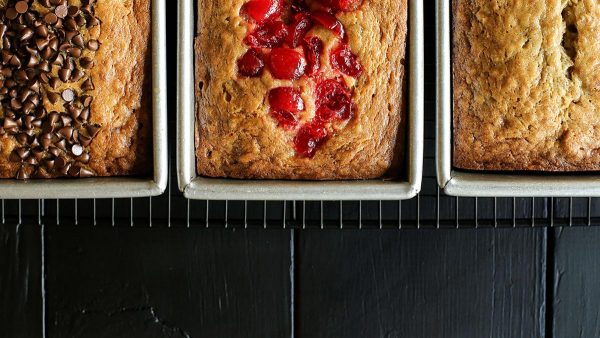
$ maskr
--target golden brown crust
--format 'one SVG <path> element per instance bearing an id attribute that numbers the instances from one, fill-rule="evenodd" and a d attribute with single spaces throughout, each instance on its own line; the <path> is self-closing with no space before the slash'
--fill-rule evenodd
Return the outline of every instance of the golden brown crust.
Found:
<path id="1" fill-rule="evenodd" d="M 100 49 L 93 54 L 94 65 L 90 72 L 95 89 L 85 93 L 93 97 L 90 113 L 89 123 L 101 125 L 100 131 L 89 146 L 90 162 L 82 167 L 92 169 L 94 176 L 146 175 L 151 172 L 152 155 L 151 150 L 151 68 L 150 41 L 151 29 L 150 0 L 105 0 L 94 2 L 95 14 L 102 24 L 81 34 L 91 38 L 96 38 L 100 43 Z M 13 135 L 5 134 L 0 137 L 0 178 L 14 178 L 21 165 L 9 159 L 12 152 L 19 146 Z M 52 105 L 44 98 L 43 105 L 49 111 L 57 109 L 57 105 Z M 68 5 L 82 5 L 80 0 L 69 0 Z M 47 173 L 48 177 L 65 176 L 56 172 Z M 35 2 L 32 8 L 46 10 Z M 0 0 L 0 7 L 6 7 L 6 0 Z M 69 86 L 62 84 L 60 90 Z M 84 55 L 90 55 L 88 51 L 84 51 Z"/>
<path id="2" fill-rule="evenodd" d="M 91 166 L 99 176 L 140 175 L 151 173 L 152 164 L 152 131 L 151 118 L 152 114 L 151 95 L 151 25 L 150 0 L 119 0 L 117 1 L 96 1 L 96 14 L 103 23 L 99 39 L 101 47 L 96 54 L 96 65 L 92 71 L 95 87 L 91 95 L 95 96 L 92 106 L 91 121 L 104 126 L 91 145 Z"/>
<path id="3" fill-rule="evenodd" d="M 349 35 L 349 44 L 361 61 L 364 71 L 357 81 L 348 80 L 353 86 L 357 116 L 320 148 L 312 159 L 300 158 L 295 155 L 292 142 L 293 135 L 282 130 L 268 114 L 268 104 L 264 101 L 268 91 L 275 86 L 290 85 L 289 81 L 274 80 L 267 71 L 261 78 L 241 78 L 237 76 L 236 60 L 248 49 L 242 41 L 248 30 L 238 11 L 247 0 L 233 0 L 228 5 L 210 0 L 199 0 L 198 36 L 196 40 L 196 97 L 197 121 L 196 128 L 197 168 L 199 174 L 211 177 L 275 179 L 364 179 L 381 177 L 393 167 L 394 175 L 398 175 L 397 164 L 402 158 L 404 97 L 405 70 L 404 65 L 407 24 L 407 0 L 366 0 L 358 11 L 338 15 Z M 295 86 L 303 88 L 308 115 L 314 114 L 314 103 L 309 94 L 312 90 L 309 81 L 302 79 L 294 82 Z M 321 30 L 316 32 L 324 39 L 327 50 L 335 43 L 330 32 Z M 321 62 L 326 72 L 331 72 L 329 62 Z M 328 60 L 328 52 L 321 59 Z"/>
<path id="4" fill-rule="evenodd" d="M 600 6 L 596 1 L 578 0 L 535 0 L 527 1 L 453 0 L 453 66 L 454 166 L 461 169 L 484 170 L 583 171 L 600 170 Z"/>

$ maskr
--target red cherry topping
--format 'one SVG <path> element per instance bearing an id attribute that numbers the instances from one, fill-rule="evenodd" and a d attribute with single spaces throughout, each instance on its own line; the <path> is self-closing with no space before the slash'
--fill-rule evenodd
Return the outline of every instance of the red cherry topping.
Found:
<path id="1" fill-rule="evenodd" d="M 345 30 L 343 25 L 333 14 L 323 11 L 316 11 L 311 14 L 311 17 L 315 23 L 324 27 L 330 30 L 336 34 L 336 35 L 345 40 L 346 36 Z"/>
<path id="2" fill-rule="evenodd" d="M 299 123 L 296 115 L 288 111 L 282 110 L 270 110 L 270 115 L 277 121 L 279 126 L 288 131 L 295 129 Z"/>
<path id="3" fill-rule="evenodd" d="M 294 48 L 298 47 L 300 43 L 304 38 L 306 34 L 312 27 L 312 21 L 307 13 L 299 13 L 294 16 L 292 22 L 290 26 L 287 42 L 290 47 Z"/>
<path id="4" fill-rule="evenodd" d="M 262 54 L 259 49 L 250 49 L 237 61 L 238 69 L 239 74 L 243 76 L 252 77 L 256 77 L 261 75 L 265 66 Z"/>
<path id="5" fill-rule="evenodd" d="M 314 37 L 307 37 L 304 42 L 304 49 L 308 64 L 306 72 L 307 76 L 314 76 L 319 71 L 320 67 L 320 57 L 324 49 L 324 45 L 322 41 L 318 37 L 312 36 Z"/>
<path id="6" fill-rule="evenodd" d="M 248 45 L 255 48 L 273 48 L 282 46 L 288 35 L 288 28 L 282 21 L 270 21 L 261 26 L 258 27 L 245 38 L 244 42 Z"/>
<path id="7" fill-rule="evenodd" d="M 318 121 L 311 121 L 311 122 L 304 124 L 300 129 L 294 140 L 294 147 L 298 155 L 302 157 L 312 158 L 315 154 L 317 148 L 326 142 L 328 138 L 328 130 Z"/>
<path id="8" fill-rule="evenodd" d="M 278 110 L 283 110 L 295 113 L 303 111 L 305 108 L 304 102 L 300 92 L 296 89 L 291 87 L 278 87 L 280 88 L 275 88 L 270 91 L 268 96 L 271 109 Z"/>
<path id="9" fill-rule="evenodd" d="M 276 48 L 271 51 L 269 62 L 269 68 L 272 74 L 276 79 L 289 80 L 297 80 L 305 73 L 306 65 L 306 61 L 303 55 L 302 55 L 293 49 L 287 48 Z"/>
<path id="10" fill-rule="evenodd" d="M 334 119 L 345 120 L 350 119 L 353 114 L 353 106 L 350 89 L 340 80 L 329 79 L 319 83 L 316 90 L 316 103 L 317 109 L 316 114 L 317 118 L 324 122 L 329 122 Z"/>
<path id="11" fill-rule="evenodd" d="M 251 18 L 255 21 L 260 24 L 276 16 L 281 14 L 283 7 L 283 0 L 251 0 L 245 4 L 242 8 L 242 12 Z"/>
<path id="12" fill-rule="evenodd" d="M 358 77 L 362 72 L 362 66 L 359 61 L 356 55 L 354 55 L 347 44 L 341 44 L 331 53 L 330 60 L 333 68 L 349 76 Z"/>
<path id="13" fill-rule="evenodd" d="M 321 2 L 326 6 L 333 8 L 333 9 L 345 11 L 347 12 L 357 10 L 360 6 L 362 4 L 362 0 L 322 0 Z"/>

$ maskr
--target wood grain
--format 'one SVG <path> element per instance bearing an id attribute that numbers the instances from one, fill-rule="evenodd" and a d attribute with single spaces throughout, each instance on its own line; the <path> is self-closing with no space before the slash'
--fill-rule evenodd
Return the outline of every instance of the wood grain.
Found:
<path id="1" fill-rule="evenodd" d="M 554 237 L 554 273 L 552 277 L 554 294 L 552 302 L 553 314 L 553 336 L 575 338 L 600 337 L 600 265 L 597 260 L 600 255 L 600 229 L 596 227 L 589 228 L 584 227 L 580 228 L 568 228 L 551 230 Z"/>
<path id="2" fill-rule="evenodd" d="M 48 332 L 51 337 L 284 337 L 291 333 L 290 306 L 290 242 L 289 231 L 232 231 L 218 230 L 97 228 L 54 227 L 48 230 L 46 244 L 47 256 Z"/>
<path id="3" fill-rule="evenodd" d="M 41 241 L 40 232 L 41 228 L 37 225 L 0 225 L 0 336 L 7 337 L 38 337 L 42 335 L 42 305 L 41 282 Z"/>
<path id="4" fill-rule="evenodd" d="M 299 233 L 297 260 L 297 332 L 299 337 L 455 337 L 459 338 L 478 337 L 543 337 L 545 330 L 545 285 L 546 231 L 542 229 L 500 230 L 480 230 L 454 231 L 383 231 L 305 232 Z"/>

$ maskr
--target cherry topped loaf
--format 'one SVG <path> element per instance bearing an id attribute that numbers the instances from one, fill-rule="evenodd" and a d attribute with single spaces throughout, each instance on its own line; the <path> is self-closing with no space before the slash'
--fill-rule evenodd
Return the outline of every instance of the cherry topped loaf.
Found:
<path id="1" fill-rule="evenodd" d="M 0 169 L 0 178 L 39 178 L 144 175 L 150 171 L 151 149 L 150 58 L 150 0 L 0 0 Z"/>
<path id="2" fill-rule="evenodd" d="M 228 1 L 198 0 L 198 35 L 196 39 L 196 102 L 197 108 L 196 137 L 198 174 L 210 177 L 325 180 L 378 178 L 398 175 L 404 151 L 405 63 L 407 20 L 407 0 L 234 0 Z"/>

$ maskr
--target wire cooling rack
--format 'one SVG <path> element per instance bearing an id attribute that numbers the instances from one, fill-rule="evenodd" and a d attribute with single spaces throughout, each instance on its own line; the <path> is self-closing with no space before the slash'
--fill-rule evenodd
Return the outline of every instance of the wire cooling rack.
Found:
<path id="1" fill-rule="evenodd" d="M 132 227 L 188 227 L 192 228 L 215 227 L 244 228 L 328 228 L 359 228 L 368 229 L 391 228 L 434 228 L 520 227 L 563 226 L 587 226 L 600 223 L 600 198 L 457 198 L 444 195 L 437 186 L 435 175 L 435 10 L 433 1 L 425 1 L 424 6 L 425 28 L 425 145 L 424 172 L 422 192 L 418 197 L 408 201 L 330 202 L 288 201 L 272 202 L 238 201 L 194 201 L 185 199 L 177 188 L 175 172 L 175 114 L 170 114 L 169 129 L 171 152 L 169 183 L 166 193 L 159 197 L 132 199 L 63 200 L 1 200 L 0 209 L 1 223 L 21 223 L 63 226 Z M 167 28 L 169 82 L 174 84 L 176 75 L 175 45 L 177 40 L 176 23 L 171 22 Z M 169 110 L 175 112 L 175 86 L 169 86 Z M 167 6 L 171 16 L 175 16 L 175 6 Z"/>

